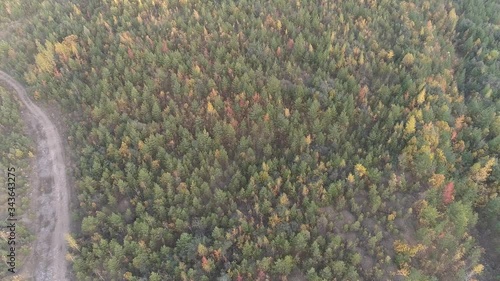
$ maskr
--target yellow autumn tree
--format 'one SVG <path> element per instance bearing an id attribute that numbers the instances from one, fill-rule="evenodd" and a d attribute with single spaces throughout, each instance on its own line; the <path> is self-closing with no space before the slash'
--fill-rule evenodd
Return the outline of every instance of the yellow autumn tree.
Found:
<path id="1" fill-rule="evenodd" d="M 215 114 L 216 112 L 216 111 L 211 102 L 209 101 L 207 104 L 207 113 L 211 114 Z"/>
<path id="2" fill-rule="evenodd" d="M 286 194 L 284 192 L 279 199 L 280 205 L 287 206 L 289 204 L 289 200 Z"/>
<path id="3" fill-rule="evenodd" d="M 481 264 L 476 265 L 473 269 L 473 272 L 476 274 L 481 274 L 484 269 L 484 266 Z"/>
<path id="4" fill-rule="evenodd" d="M 277 214 L 273 214 L 269 219 L 269 224 L 271 227 L 275 227 L 277 224 L 281 222 L 281 220 L 278 216 Z"/>
<path id="5" fill-rule="evenodd" d="M 402 63 L 404 64 L 404 65 L 408 67 L 409 66 L 413 65 L 415 59 L 413 55 L 414 54 L 409 53 L 407 54 L 403 57 Z"/>
<path id="6" fill-rule="evenodd" d="M 407 122 L 406 125 L 405 129 L 405 133 L 410 134 L 414 133 L 415 131 L 416 124 L 416 120 L 414 116 L 410 116 L 410 117 Z"/>
<path id="7" fill-rule="evenodd" d="M 435 188 L 440 186 L 444 183 L 445 177 L 443 174 L 434 174 L 429 180 L 429 184 L 433 187 Z"/>
<path id="8" fill-rule="evenodd" d="M 419 105 L 425 102 L 426 96 L 426 91 L 425 86 L 419 93 L 417 97 L 417 102 Z"/>
<path id="9" fill-rule="evenodd" d="M 58 55 L 66 62 L 71 55 L 76 55 L 78 58 L 77 41 L 78 37 L 75 35 L 70 35 L 66 37 L 65 37 L 63 41 L 54 45 L 54 49 L 56 54 Z"/>
<path id="10" fill-rule="evenodd" d="M 290 115 L 290 111 L 287 107 L 286 109 L 285 107 L 284 112 L 285 117 L 289 117 Z"/>
<path id="11" fill-rule="evenodd" d="M 39 51 L 37 55 L 35 57 L 35 61 L 38 71 L 44 73 L 51 73 L 53 70 L 56 64 L 55 65 L 54 54 L 54 48 L 53 44 L 48 41 L 47 41 L 45 45 L 46 46 L 41 45 L 38 41 L 37 46 Z"/>
<path id="12" fill-rule="evenodd" d="M 310 134 L 308 134 L 305 138 L 305 142 L 308 146 L 312 143 L 312 139 Z"/>
<path id="13" fill-rule="evenodd" d="M 128 148 L 128 144 L 124 141 L 122 141 L 122 143 L 119 149 L 119 153 L 124 157 L 128 157 L 130 156 L 130 152 Z"/>
<path id="14" fill-rule="evenodd" d="M 197 249 L 198 255 L 201 257 L 206 256 L 208 253 L 208 249 L 203 244 L 199 243 Z"/>
<path id="15" fill-rule="evenodd" d="M 350 173 L 347 178 L 347 181 L 351 184 L 352 184 L 356 181 L 355 180 L 354 176 Z"/>
<path id="16" fill-rule="evenodd" d="M 70 234 L 66 234 L 65 237 L 65 239 L 70 247 L 75 250 L 80 251 L 79 248 L 79 247 L 76 241 Z"/>
<path id="17" fill-rule="evenodd" d="M 425 249 L 426 248 L 423 244 L 418 244 L 414 246 L 409 245 L 404 242 L 400 240 L 397 240 L 393 242 L 394 249 L 397 253 L 401 253 L 410 256 L 408 257 L 413 257 L 419 252 Z"/>
<path id="18" fill-rule="evenodd" d="M 496 162 L 494 158 L 490 158 L 485 164 L 482 168 L 479 163 L 474 164 L 471 168 L 471 176 L 474 181 L 479 182 L 483 182 L 487 179 L 490 174 L 495 163 Z"/>
<path id="19" fill-rule="evenodd" d="M 453 29 L 454 29 L 458 20 L 458 17 L 454 8 L 452 9 L 451 9 L 448 15 L 450 21 L 451 21 Z"/>
<path id="20" fill-rule="evenodd" d="M 365 175 L 367 171 L 367 169 L 361 164 L 356 164 L 355 166 L 355 170 L 357 174 L 361 177 Z"/>
<path id="21" fill-rule="evenodd" d="M 282 24 L 280 20 L 277 20 L 276 23 L 276 28 L 279 30 L 283 29 L 282 28 Z"/>
<path id="22" fill-rule="evenodd" d="M 390 60 L 394 57 L 394 53 L 391 49 L 387 54 L 387 59 Z"/>

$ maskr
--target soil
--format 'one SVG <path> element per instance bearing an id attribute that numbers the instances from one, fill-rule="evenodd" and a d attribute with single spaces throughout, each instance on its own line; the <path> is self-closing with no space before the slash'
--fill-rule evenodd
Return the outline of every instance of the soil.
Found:
<path id="1" fill-rule="evenodd" d="M 35 229 L 36 239 L 33 246 L 33 254 L 22 271 L 22 275 L 36 281 L 49 281 L 70 280 L 66 258 L 67 248 L 65 237 L 70 231 L 69 201 L 70 197 L 69 181 L 66 174 L 67 170 L 62 139 L 56 127 L 44 111 L 30 100 L 23 86 L 7 74 L 0 70 L 0 81 L 15 91 L 23 109 L 25 119 L 29 121 L 37 145 L 36 164 L 33 168 L 35 172 L 31 179 L 31 189 L 30 193 L 32 205 L 36 212 L 35 219 Z"/>

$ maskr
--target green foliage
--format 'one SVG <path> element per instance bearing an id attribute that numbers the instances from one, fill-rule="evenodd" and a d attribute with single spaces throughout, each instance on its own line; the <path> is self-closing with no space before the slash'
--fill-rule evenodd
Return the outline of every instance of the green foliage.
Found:
<path id="1" fill-rule="evenodd" d="M 16 246 L 16 269 L 21 268 L 25 265 L 25 261 L 31 250 L 31 243 L 34 238 L 32 231 L 29 227 L 32 222 L 30 221 L 31 215 L 28 211 L 30 207 L 29 192 L 31 188 L 28 180 L 31 172 L 30 162 L 35 152 L 33 146 L 32 140 L 28 138 L 26 131 L 26 124 L 22 118 L 19 103 L 15 98 L 15 94 L 4 88 L 0 84 L 0 136 L 0 171 L 2 171 L 3 183 L 4 188 L 0 194 L 0 213 L 0 218 L 5 219 L 4 226 L 5 228 L 9 214 L 8 208 L 15 207 L 16 229 L 16 245 L 9 244 L 7 239 L 10 232 L 7 228 L 3 229 L 0 235 L 3 245 L 0 249 L 0 254 L 4 257 L 9 253 L 8 251 L 11 246 Z M 12 167 L 16 170 L 12 173 L 15 175 L 15 205 L 11 206 L 12 202 L 9 198 L 9 191 L 7 183 L 8 176 L 8 170 Z M 0 279 L 8 279 L 13 274 L 5 270 L 0 273 Z M 13 183 L 10 179 L 8 182 Z"/>
<path id="2" fill-rule="evenodd" d="M 71 137 L 77 163 L 79 246 L 73 266 L 78 279 L 117 280 L 144 277 L 154 280 L 261 280 L 298 275 L 311 280 L 386 280 L 399 273 L 415 280 L 464 279 L 478 263 L 471 229 L 477 221 L 476 208 L 489 205 L 498 193 L 500 170 L 495 162 L 499 151 L 498 82 L 498 16 L 491 9 L 475 14 L 482 1 L 365 1 L 317 2 L 249 1 L 238 3 L 227 1 L 105 1 L 89 0 L 76 2 L 42 1 L 40 11 L 5 43 L 0 43 L 1 66 L 23 77 L 39 98 L 59 100 L 71 118 Z M 398 259 L 392 245 L 395 240 L 415 243 L 426 249 L 411 259 Z M 446 183 L 455 182 L 455 189 L 442 200 Z"/>

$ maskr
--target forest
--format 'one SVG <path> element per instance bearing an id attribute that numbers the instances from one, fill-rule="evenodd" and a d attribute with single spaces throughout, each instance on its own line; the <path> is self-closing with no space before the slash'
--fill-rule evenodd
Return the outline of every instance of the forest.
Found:
<path id="1" fill-rule="evenodd" d="M 13 245 L 12 240 L 8 240 L 10 233 L 5 227 L 6 221 L 2 223 L 2 230 L 0 234 L 2 245 L 0 248 L 0 254 L 3 263 L 8 261 L 4 258 L 11 252 L 9 250 L 11 246 L 16 248 L 16 268 L 22 268 L 25 264 L 30 252 L 30 243 L 34 238 L 32 230 L 26 221 L 32 219 L 29 212 L 29 202 L 27 194 L 29 193 L 29 184 L 28 177 L 30 169 L 30 165 L 34 150 L 32 140 L 27 136 L 25 122 L 21 117 L 19 105 L 15 99 L 0 84 L 0 117 L 1 121 L 0 128 L 0 169 L 5 172 L 4 185 L 5 191 L 9 191 L 8 187 L 12 188 L 10 191 L 15 193 L 14 200 L 9 200 L 9 192 L 4 192 L 0 193 L 0 216 L 3 220 L 9 217 L 9 207 L 14 207 L 15 210 L 13 219 L 19 219 L 16 223 L 16 238 Z M 15 176 L 14 188 L 8 184 L 7 171 L 11 171 Z M 9 274 L 5 264 L 0 272 L 0 279 L 5 280 Z M 11 241 L 11 244 L 7 244 L 7 241 Z"/>
<path id="2" fill-rule="evenodd" d="M 75 280 L 439 280 L 500 280 L 500 204 L 500 113 L 500 2 L 492 0 L 423 0 L 407 1 L 385 0 L 208 1 L 190 0 L 5 0 L 0 3 L 0 67 L 23 82 L 36 102 L 56 101 L 64 113 L 74 163 L 73 242 L 68 256 Z M 20 156 L 28 154 L 28 146 L 19 145 Z"/>

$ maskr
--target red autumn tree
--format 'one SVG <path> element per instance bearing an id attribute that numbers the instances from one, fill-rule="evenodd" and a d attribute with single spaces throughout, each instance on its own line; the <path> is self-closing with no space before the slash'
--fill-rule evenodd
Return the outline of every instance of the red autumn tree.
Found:
<path id="1" fill-rule="evenodd" d="M 127 51 L 128 55 L 129 58 L 132 59 L 134 58 L 134 54 L 131 48 L 129 47 Z"/>
<path id="2" fill-rule="evenodd" d="M 457 135 L 457 131 L 454 130 L 452 133 L 451 139 L 452 141 L 456 139 Z"/>
<path id="3" fill-rule="evenodd" d="M 449 182 L 446 186 L 443 192 L 443 202 L 444 204 L 448 204 L 452 202 L 454 198 L 454 184 L 453 182 Z"/>

